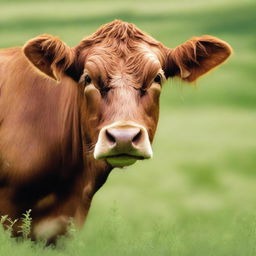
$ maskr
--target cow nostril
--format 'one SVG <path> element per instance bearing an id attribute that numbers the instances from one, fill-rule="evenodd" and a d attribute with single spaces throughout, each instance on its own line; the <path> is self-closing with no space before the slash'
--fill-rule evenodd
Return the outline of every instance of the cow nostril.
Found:
<path id="1" fill-rule="evenodd" d="M 116 142 L 116 140 L 114 136 L 107 130 L 106 131 L 106 137 L 108 141 L 112 144 L 115 144 Z"/>
<path id="2" fill-rule="evenodd" d="M 132 143 L 136 145 L 137 144 L 139 143 L 142 136 L 142 134 L 141 130 L 133 137 L 132 142 Z"/>
<path id="3" fill-rule="evenodd" d="M 140 142 L 141 143 L 143 132 L 140 128 L 135 127 L 121 128 L 112 128 L 112 127 L 105 130 L 105 137 L 106 141 L 111 147 L 116 146 L 120 149 L 121 148 L 129 148 L 133 146 L 137 146 Z"/>

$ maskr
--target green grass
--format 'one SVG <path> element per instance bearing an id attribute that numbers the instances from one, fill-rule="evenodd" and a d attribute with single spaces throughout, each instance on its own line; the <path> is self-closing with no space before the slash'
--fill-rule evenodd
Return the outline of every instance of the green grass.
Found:
<path id="1" fill-rule="evenodd" d="M 221 0 L 206 0 L 124 1 L 49 1 L 0 1 L 0 47 L 22 45 L 31 38 L 42 33 L 51 33 L 59 36 L 71 46 L 76 45 L 80 39 L 94 31 L 102 24 L 117 18 L 132 22 L 170 47 L 174 47 L 194 35 L 211 34 L 228 41 L 234 47 L 234 55 L 226 64 L 199 80 L 196 87 L 183 84 L 177 80 L 169 81 L 164 87 L 161 99 L 161 115 L 156 138 L 154 144 L 154 159 L 139 163 L 124 170 L 114 170 L 105 185 L 95 196 L 85 227 L 81 232 L 75 233 L 73 239 L 62 239 L 57 248 L 45 248 L 40 244 L 34 244 L 29 241 L 19 242 L 9 239 L 6 233 L 0 231 L 0 255 L 24 256 L 37 255 L 164 255 L 179 256 L 194 255 L 199 256 L 256 255 L 256 188 L 255 184 L 256 172 L 256 97 L 255 73 L 256 63 L 255 15 L 256 7 L 255 1 Z"/>

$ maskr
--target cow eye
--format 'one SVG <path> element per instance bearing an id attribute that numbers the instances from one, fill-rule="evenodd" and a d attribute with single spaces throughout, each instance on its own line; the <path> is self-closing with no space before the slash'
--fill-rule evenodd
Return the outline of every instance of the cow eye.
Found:
<path id="1" fill-rule="evenodd" d="M 157 83 L 161 84 L 162 80 L 162 78 L 160 74 L 159 74 L 154 78 L 154 82 Z"/>
<path id="2" fill-rule="evenodd" d="M 91 77 L 88 75 L 86 75 L 84 79 L 85 86 L 86 85 L 87 85 L 91 83 L 92 81 Z"/>

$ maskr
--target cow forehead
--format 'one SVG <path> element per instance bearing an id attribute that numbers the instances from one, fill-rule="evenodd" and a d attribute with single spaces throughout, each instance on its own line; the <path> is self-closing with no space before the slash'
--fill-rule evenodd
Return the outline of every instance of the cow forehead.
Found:
<path id="1" fill-rule="evenodd" d="M 104 78 L 111 76 L 112 79 L 117 80 L 132 77 L 138 80 L 143 80 L 143 76 L 149 74 L 156 75 L 159 71 L 163 65 L 163 57 L 161 51 L 155 47 L 150 46 L 139 42 L 136 46 L 128 48 L 128 47 L 125 48 L 121 46 L 118 50 L 114 47 L 101 45 L 97 46 L 90 50 L 86 58 L 85 63 L 85 70 L 92 74 L 93 72 L 93 76 L 100 76 Z"/>
<path id="2" fill-rule="evenodd" d="M 98 62 L 98 60 L 111 63 L 114 62 L 121 62 L 125 63 L 130 61 L 132 60 L 137 61 L 141 58 L 147 59 L 152 61 L 153 62 L 157 62 L 162 65 L 163 58 L 161 50 L 156 47 L 153 47 L 146 44 L 140 43 L 139 45 L 137 42 L 136 46 L 130 47 L 126 46 L 126 47 L 119 45 L 120 47 L 116 46 L 113 40 L 113 45 L 98 45 L 89 50 L 88 53 L 86 60 L 88 62 Z"/>
<path id="3" fill-rule="evenodd" d="M 159 63 L 159 64 L 163 64 L 160 62 L 164 61 L 162 59 L 162 55 L 160 49 L 159 49 L 156 47 L 149 46 L 145 44 L 139 44 L 138 47 L 138 51 L 142 53 L 144 53 L 145 58 L 147 58 L 153 62 L 155 62 L 155 61 Z"/>

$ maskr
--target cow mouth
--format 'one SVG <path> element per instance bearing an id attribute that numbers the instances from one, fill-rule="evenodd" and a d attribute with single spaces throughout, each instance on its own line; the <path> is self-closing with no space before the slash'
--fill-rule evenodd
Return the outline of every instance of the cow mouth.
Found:
<path id="1" fill-rule="evenodd" d="M 128 166 L 134 164 L 137 160 L 141 160 L 146 159 L 142 156 L 133 155 L 127 154 L 116 154 L 118 155 L 114 155 L 106 156 L 105 159 L 111 166 L 116 167 L 121 167 Z"/>
<path id="2" fill-rule="evenodd" d="M 126 154 L 119 154 L 115 155 L 112 155 L 104 157 L 107 159 L 110 158 L 131 158 L 139 160 L 145 159 L 143 158 L 145 157 L 141 156 Z"/>

